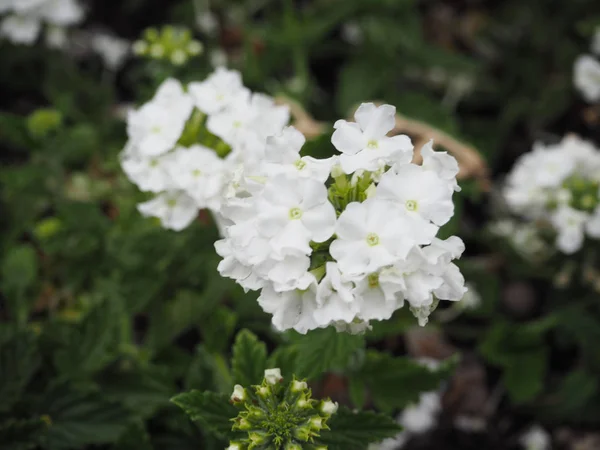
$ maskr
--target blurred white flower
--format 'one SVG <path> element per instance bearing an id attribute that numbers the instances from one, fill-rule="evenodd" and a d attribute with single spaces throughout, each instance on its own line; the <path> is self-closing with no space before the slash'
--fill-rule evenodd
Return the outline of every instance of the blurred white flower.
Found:
<path id="1" fill-rule="evenodd" d="M 576 59 L 574 67 L 574 85 L 581 93 L 584 99 L 589 102 L 597 102 L 600 98 L 600 62 L 591 56 L 587 55 L 582 55 Z"/>
<path id="2" fill-rule="evenodd" d="M 551 450 L 551 440 L 550 436 L 544 429 L 539 426 L 532 426 L 526 433 L 521 436 L 520 441 L 524 448 L 524 450 Z"/>
<path id="3" fill-rule="evenodd" d="M 116 71 L 122 67 L 131 50 L 131 43 L 127 40 L 116 37 L 109 34 L 99 32 L 94 34 L 91 41 L 92 49 L 98 53 L 102 58 L 107 67 L 111 70 Z"/>
<path id="4" fill-rule="evenodd" d="M 197 207 L 193 198 L 180 191 L 171 191 L 169 192 L 163 192 L 153 199 L 147 202 L 138 205 L 138 209 L 142 215 L 149 217 L 155 217 L 160 219 L 163 228 L 179 231 L 187 227 L 197 216 Z"/>

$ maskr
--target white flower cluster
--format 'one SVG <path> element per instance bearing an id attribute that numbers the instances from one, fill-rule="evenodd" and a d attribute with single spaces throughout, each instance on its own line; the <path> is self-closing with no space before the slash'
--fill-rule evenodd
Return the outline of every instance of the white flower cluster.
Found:
<path id="1" fill-rule="evenodd" d="M 578 57 L 575 62 L 574 67 L 574 84 L 586 101 L 594 103 L 600 101 L 600 62 L 593 56 L 585 54 Z M 592 40 L 591 49 L 595 55 L 600 55 L 600 28 L 598 28 Z"/>
<path id="2" fill-rule="evenodd" d="M 237 194 L 242 171 L 259 163 L 263 158 L 267 136 L 279 133 L 289 120 L 288 107 L 275 105 L 273 99 L 265 95 L 251 92 L 243 86 L 239 72 L 219 68 L 203 82 L 191 82 L 186 89 L 177 81 L 170 78 L 160 86 L 152 100 L 129 114 L 127 121 L 128 143 L 122 155 L 122 167 L 127 176 L 143 191 L 158 194 L 155 198 L 138 206 L 142 214 L 159 218 L 166 229 L 180 230 L 188 226 L 197 215 L 199 209 L 209 208 L 217 215 L 225 198 Z"/>
<path id="3" fill-rule="evenodd" d="M 273 325 L 280 330 L 294 329 L 301 333 L 331 325 L 354 332 L 362 331 L 370 320 L 386 320 L 407 301 L 420 324 L 424 325 L 439 299 L 460 300 L 465 292 L 463 275 L 452 261 L 462 254 L 465 246 L 457 236 L 442 241 L 436 237 L 439 228 L 450 220 L 454 211 L 452 196 L 457 187 L 457 161 L 445 152 L 433 152 L 431 141 L 422 149 L 423 165 L 412 164 L 413 147 L 408 136 L 386 136 L 394 127 L 395 109 L 392 105 L 361 104 L 355 114 L 356 122 L 337 121 L 331 141 L 341 154 L 324 160 L 299 155 L 305 138 L 292 127 L 285 128 L 282 133 L 269 138 L 260 164 L 247 168 L 240 178 L 246 192 L 227 201 L 221 212 L 229 224 L 225 229 L 225 239 L 216 242 L 217 253 L 224 258 L 219 267 L 220 274 L 234 279 L 247 290 L 262 290 L 258 301 L 264 311 L 273 315 Z"/>
<path id="4" fill-rule="evenodd" d="M 36 41 L 42 29 L 43 24 L 49 25 L 47 37 L 49 45 L 60 47 L 66 41 L 65 28 L 80 23 L 85 13 L 77 0 L 0 0 L 0 14 L 9 13 L 0 23 L 0 36 L 5 37 L 14 43 L 31 45 Z"/>
<path id="5" fill-rule="evenodd" d="M 581 248 L 586 235 L 595 239 L 600 239 L 600 151 L 590 143 L 573 136 L 567 136 L 557 145 L 545 146 L 539 143 L 535 145 L 533 151 L 521 156 L 507 179 L 504 194 L 508 204 L 514 212 L 528 219 L 550 224 L 557 233 L 556 245 L 563 253 L 572 254 Z"/>

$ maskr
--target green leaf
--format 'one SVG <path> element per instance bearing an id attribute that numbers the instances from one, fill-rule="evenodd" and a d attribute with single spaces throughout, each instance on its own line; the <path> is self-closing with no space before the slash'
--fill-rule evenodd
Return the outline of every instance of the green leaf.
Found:
<path id="1" fill-rule="evenodd" d="M 408 357 L 394 357 L 390 355 L 373 351 L 368 351 L 364 367 L 355 375 L 361 379 L 369 389 L 375 405 L 383 411 L 390 411 L 396 408 L 402 408 L 411 403 L 417 401 L 421 392 L 435 390 L 439 388 L 441 382 L 450 376 L 456 366 L 456 358 L 451 358 L 446 361 L 437 369 L 433 370 Z"/>
<path id="2" fill-rule="evenodd" d="M 511 356 L 511 363 L 505 367 L 503 378 L 508 394 L 513 402 L 518 403 L 523 403 L 536 397 L 543 389 L 547 363 L 547 350 L 541 348 L 535 351 L 526 352 L 519 354 L 515 354 Z"/>
<path id="3" fill-rule="evenodd" d="M 31 302 L 27 299 L 25 295 L 27 291 L 35 282 L 38 270 L 38 263 L 37 256 L 33 247 L 27 243 L 19 246 L 11 248 L 4 257 L 2 261 L 0 282 L 0 286 L 7 298 L 11 310 L 11 314 L 18 319 L 19 323 L 24 323 L 29 313 L 30 306 Z"/>
<path id="4" fill-rule="evenodd" d="M 44 432 L 47 428 L 47 422 L 41 418 L 35 418 L 26 420 L 10 419 L 4 422 L 0 423 L 0 442 L 3 448 L 14 450 L 28 450 L 37 447 Z"/>
<path id="5" fill-rule="evenodd" d="M 389 416 L 368 411 L 363 411 L 354 413 L 345 407 L 340 407 L 336 414 L 332 416 L 328 423 L 330 430 L 322 432 L 320 440 L 327 445 L 329 450 L 363 450 L 371 443 L 375 443 L 387 438 L 393 437 L 403 430 L 399 424 L 398 424 Z"/>
<path id="6" fill-rule="evenodd" d="M 267 352 L 266 344 L 260 341 L 253 333 L 245 329 L 239 332 L 233 346 L 232 367 L 233 379 L 235 383 L 240 384 L 245 387 L 260 384 L 263 378 L 264 372 L 266 368 Z"/>
<path id="7" fill-rule="evenodd" d="M 40 365 L 40 359 L 37 346 L 37 339 L 32 333 L 26 332 L 22 332 L 16 334 L 4 342 L 0 344 L 0 412 L 9 411 L 13 405 L 19 400 L 25 388 Z"/>
<path id="8" fill-rule="evenodd" d="M 364 349 L 365 343 L 364 336 L 339 333 L 332 327 L 322 329 L 314 330 L 305 335 L 294 335 L 294 341 L 293 346 L 297 350 L 296 367 L 294 373 L 299 377 L 305 377 L 311 379 L 317 378 L 325 372 L 335 369 L 345 370 L 352 361 L 352 357 L 360 350 Z"/>
<path id="9" fill-rule="evenodd" d="M 81 377 L 86 374 L 92 374 L 102 369 L 116 357 L 117 330 L 115 325 L 120 320 L 117 313 L 111 306 L 109 301 L 97 306 L 87 314 L 82 323 L 67 329 L 65 345 L 54 352 L 54 362 L 57 368 L 61 373 L 74 378 Z"/>
<path id="10" fill-rule="evenodd" d="M 132 416 L 123 406 L 106 400 L 102 394 L 94 392 L 75 391 L 63 385 L 54 387 L 46 396 L 42 412 L 49 417 L 51 424 L 46 437 L 48 449 L 82 448 L 88 445 L 109 443 L 117 440 L 132 423 Z"/>
<path id="11" fill-rule="evenodd" d="M 217 436 L 223 439 L 235 439 L 236 435 L 231 429 L 232 425 L 231 419 L 235 418 L 238 414 L 238 410 L 230 403 L 229 397 L 225 394 L 219 394 L 211 392 L 200 392 L 194 390 L 188 393 L 182 393 L 172 398 L 171 401 L 181 408 L 193 421 L 198 421 Z"/>

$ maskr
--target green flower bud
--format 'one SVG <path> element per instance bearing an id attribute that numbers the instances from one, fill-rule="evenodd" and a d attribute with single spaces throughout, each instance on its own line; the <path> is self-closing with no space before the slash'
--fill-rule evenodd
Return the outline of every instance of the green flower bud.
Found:
<path id="1" fill-rule="evenodd" d="M 27 127 L 29 132 L 32 136 L 40 138 L 45 136 L 61 127 L 62 123 L 62 114 L 56 110 L 48 108 L 43 108 L 35 111 L 27 118 Z"/>
<path id="2" fill-rule="evenodd" d="M 266 369 L 262 385 L 252 386 L 255 393 L 249 395 L 242 386 L 236 385 L 231 399 L 244 399 L 233 403 L 241 411 L 233 421 L 232 430 L 247 432 L 247 437 L 229 445 L 239 445 L 244 450 L 257 448 L 284 449 L 325 448 L 318 442 L 319 434 L 323 429 L 328 429 L 327 424 L 330 414 L 324 414 L 322 410 L 324 405 L 326 410 L 333 414 L 338 405 L 328 400 L 318 401 L 311 399 L 311 392 L 306 381 L 293 378 L 291 382 L 285 383 L 279 368 Z"/>

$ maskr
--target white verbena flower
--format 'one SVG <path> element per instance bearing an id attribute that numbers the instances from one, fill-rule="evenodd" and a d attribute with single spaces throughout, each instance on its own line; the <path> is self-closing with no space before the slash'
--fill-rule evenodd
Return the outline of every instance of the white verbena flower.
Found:
<path id="1" fill-rule="evenodd" d="M 575 60 L 574 71 L 574 85 L 581 93 L 584 99 L 589 102 L 597 102 L 600 98 L 600 63 L 594 58 L 588 55 L 582 55 Z"/>
<path id="2" fill-rule="evenodd" d="M 339 158 L 340 164 L 344 172 L 350 174 L 360 169 L 364 170 L 373 171 L 380 169 L 383 164 L 402 161 L 408 163 L 412 158 L 413 147 L 408 136 L 401 136 L 387 137 L 387 133 L 393 129 L 395 124 L 395 107 L 388 105 L 376 106 L 372 103 L 365 103 L 360 106 L 355 113 L 356 123 L 339 120 L 334 124 L 335 131 L 332 136 L 332 143 L 342 154 Z"/>
<path id="3" fill-rule="evenodd" d="M 539 426 L 533 426 L 523 435 L 521 436 L 520 441 L 523 446 L 525 450 L 551 450 L 551 439 L 548 433 L 544 429 Z"/>
<path id="4" fill-rule="evenodd" d="M 138 204 L 138 209 L 142 215 L 146 216 L 159 218 L 163 227 L 175 231 L 179 231 L 187 227 L 197 216 L 197 207 L 194 199 L 183 192 L 179 191 L 168 191 L 160 194 L 153 199 L 144 203 Z"/>

